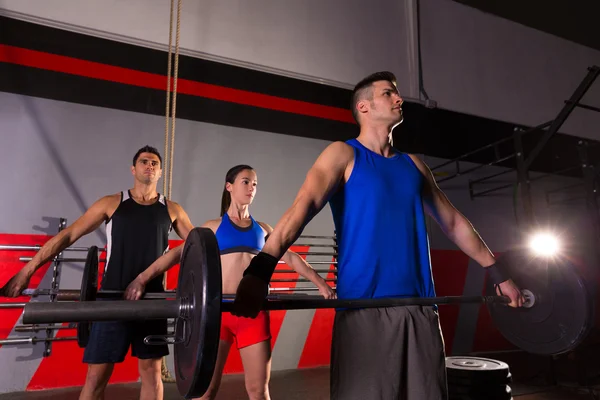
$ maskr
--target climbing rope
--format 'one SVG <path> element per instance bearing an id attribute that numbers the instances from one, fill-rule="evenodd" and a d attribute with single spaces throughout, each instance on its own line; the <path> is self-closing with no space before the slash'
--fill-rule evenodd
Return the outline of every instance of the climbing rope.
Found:
<path id="1" fill-rule="evenodd" d="M 172 178 L 174 154 L 175 134 L 176 107 L 177 91 L 178 68 L 179 54 L 180 32 L 181 12 L 182 0 L 178 0 L 177 7 L 175 45 L 174 66 L 172 67 L 172 60 L 173 56 L 172 47 L 173 16 L 174 0 L 171 0 L 169 34 L 168 60 L 167 71 L 167 80 L 165 122 L 165 165 L 163 179 L 163 192 L 169 200 L 172 194 Z M 171 79 L 173 79 L 173 89 L 171 94 Z M 171 106 L 171 96 L 173 97 Z"/>
<path id="2" fill-rule="evenodd" d="M 163 192 L 167 199 L 171 199 L 172 189 L 172 176 L 174 152 L 175 136 L 176 102 L 177 89 L 178 67 L 180 32 L 180 21 L 182 0 L 178 0 L 177 9 L 175 47 L 175 56 L 173 70 L 173 92 L 171 93 L 172 56 L 172 40 L 174 0 L 171 0 L 170 10 L 169 33 L 168 58 L 167 75 L 166 101 L 165 122 L 165 144 L 164 157 Z M 161 377 L 164 382 L 175 382 L 168 369 L 165 356 L 161 361 Z M 165 274 L 162 287 L 166 288 L 166 282 L 167 274 Z M 173 96 L 171 107 L 171 95 Z"/>

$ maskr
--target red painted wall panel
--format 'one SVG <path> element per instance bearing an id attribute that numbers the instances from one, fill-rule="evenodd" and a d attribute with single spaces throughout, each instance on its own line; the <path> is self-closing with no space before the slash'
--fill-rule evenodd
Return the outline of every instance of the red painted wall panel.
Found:
<path id="1" fill-rule="evenodd" d="M 24 266 L 24 262 L 19 261 L 19 257 L 26 256 L 30 257 L 36 254 L 33 251 L 0 250 L 0 286 L 2 286 Z M 7 245 L 43 245 L 52 237 L 43 235 L 5 234 L 0 234 L 0 244 Z M 8 337 L 22 312 L 22 309 L 4 309 L 0 311 L 0 339 L 4 339 Z M 29 288 L 36 289 L 51 263 L 47 263 L 35 273 L 30 282 Z M 1 302 L 28 302 L 30 297 L 24 296 L 16 298 L 3 298 Z"/>
<path id="2" fill-rule="evenodd" d="M 431 250 L 431 261 L 436 293 L 439 296 L 462 295 L 468 268 L 469 259 L 463 252 L 452 250 Z M 454 305 L 446 306 L 442 305 L 439 309 L 440 323 L 447 352 L 451 351 L 459 312 L 459 307 Z"/>
<path id="3" fill-rule="evenodd" d="M 317 309 L 314 314 L 312 323 L 308 333 L 306 341 L 299 361 L 298 368 L 308 368 L 320 366 L 327 366 L 330 362 L 330 349 L 332 338 L 332 330 L 335 314 L 334 309 Z M 330 271 L 325 278 L 331 279 L 336 277 L 334 273 Z M 336 267 L 332 264 L 329 269 L 333 271 Z M 334 286 L 332 281 L 329 286 Z"/>

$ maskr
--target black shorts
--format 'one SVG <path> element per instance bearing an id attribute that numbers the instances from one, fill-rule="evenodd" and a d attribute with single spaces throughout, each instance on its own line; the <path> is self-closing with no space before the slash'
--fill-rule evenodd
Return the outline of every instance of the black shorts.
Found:
<path id="1" fill-rule="evenodd" d="M 132 356 L 142 359 L 158 359 L 169 354 L 168 345 L 146 345 L 143 341 L 146 336 L 151 335 L 167 335 L 167 319 L 162 320 L 127 321 L 119 322 L 93 322 L 89 341 L 84 351 L 83 362 L 93 364 L 118 363 L 123 362 L 131 345 Z"/>
<path id="2" fill-rule="evenodd" d="M 447 388 L 444 345 L 437 312 L 431 307 L 415 306 L 398 307 L 346 310 L 336 312 L 333 331 L 330 376 L 330 392 L 332 400 L 424 400 L 447 400 Z"/>

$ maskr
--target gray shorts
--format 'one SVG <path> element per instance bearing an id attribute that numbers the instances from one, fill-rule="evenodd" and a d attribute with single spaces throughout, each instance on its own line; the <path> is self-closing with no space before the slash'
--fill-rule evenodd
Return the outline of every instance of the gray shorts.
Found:
<path id="1" fill-rule="evenodd" d="M 337 311 L 334 322 L 331 355 L 330 380 L 330 392 L 332 400 L 447 400 L 447 388 L 444 345 L 437 312 L 431 307 L 415 306 L 398 307 L 363 309 Z"/>

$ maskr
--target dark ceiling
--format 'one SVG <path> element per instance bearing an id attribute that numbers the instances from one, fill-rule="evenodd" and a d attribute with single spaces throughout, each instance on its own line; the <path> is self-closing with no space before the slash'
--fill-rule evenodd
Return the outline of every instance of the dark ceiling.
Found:
<path id="1" fill-rule="evenodd" d="M 546 0 L 453 0 L 480 10 L 521 24 L 535 29 L 549 33 L 594 49 L 600 50 L 600 32 L 598 20 L 600 13 L 600 0 L 578 0 L 568 1 Z"/>

